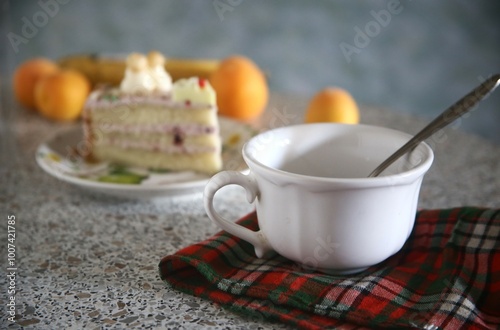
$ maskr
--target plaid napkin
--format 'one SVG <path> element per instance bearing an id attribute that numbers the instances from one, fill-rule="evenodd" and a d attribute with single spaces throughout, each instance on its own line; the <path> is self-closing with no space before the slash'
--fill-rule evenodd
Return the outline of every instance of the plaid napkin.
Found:
<path id="1" fill-rule="evenodd" d="M 416 328 L 432 330 L 439 329 L 500 329 L 500 210 L 467 207 L 442 210 L 423 210 L 418 212 L 414 230 L 402 250 L 387 260 L 358 274 L 346 276 L 334 276 L 312 271 L 277 255 L 268 259 L 256 259 L 251 245 L 225 232 L 221 232 L 204 241 L 185 248 L 162 259 L 159 265 L 160 277 L 171 286 L 180 291 L 214 301 L 234 311 L 248 315 L 252 318 L 283 322 L 299 328 L 307 329 L 342 328 Z M 254 231 L 258 229 L 256 214 L 252 212 L 238 222 Z"/>

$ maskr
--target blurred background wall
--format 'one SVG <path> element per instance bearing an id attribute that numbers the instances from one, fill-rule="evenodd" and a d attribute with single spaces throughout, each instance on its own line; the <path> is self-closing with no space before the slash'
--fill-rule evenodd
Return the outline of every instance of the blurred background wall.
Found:
<path id="1" fill-rule="evenodd" d="M 276 92 L 300 94 L 309 97 L 325 86 L 339 86 L 349 90 L 360 104 L 390 108 L 394 111 L 407 112 L 431 119 L 492 74 L 500 72 L 500 1 L 379 1 L 219 0 L 181 1 L 84 0 L 2 0 L 1 24 L 2 46 L 1 52 L 2 76 L 7 82 L 16 64 L 35 56 L 55 58 L 74 53 L 124 53 L 157 49 L 172 57 L 223 58 L 231 54 L 243 54 L 253 59 L 268 75 L 271 89 Z M 500 89 L 469 115 L 454 124 L 454 128 L 472 132 L 500 144 Z M 31 23 L 36 29 L 27 27 Z"/>

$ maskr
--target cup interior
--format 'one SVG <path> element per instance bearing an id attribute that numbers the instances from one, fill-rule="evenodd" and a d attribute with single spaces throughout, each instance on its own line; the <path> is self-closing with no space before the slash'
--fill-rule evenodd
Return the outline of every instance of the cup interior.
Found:
<path id="1" fill-rule="evenodd" d="M 359 124 L 355 125 L 328 123 L 308 124 L 285 127 L 268 131 L 253 138 L 245 145 L 243 153 L 246 158 L 269 168 L 299 175 L 326 178 L 365 178 L 382 162 L 411 138 L 409 134 L 386 128 Z M 380 176 L 398 175 L 424 167 L 429 167 L 433 157 L 432 151 L 427 144 L 421 143 L 410 153 L 402 157 L 383 172 Z"/>

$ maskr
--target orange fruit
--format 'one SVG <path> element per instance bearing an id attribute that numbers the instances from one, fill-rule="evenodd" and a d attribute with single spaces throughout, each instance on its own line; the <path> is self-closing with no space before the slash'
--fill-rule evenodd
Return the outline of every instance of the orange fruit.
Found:
<path id="1" fill-rule="evenodd" d="M 34 92 L 35 86 L 38 80 L 59 70 L 59 68 L 55 62 L 45 58 L 34 58 L 23 63 L 16 68 L 13 77 L 13 87 L 15 96 L 19 103 L 28 108 L 35 109 L 35 101 Z"/>
<path id="2" fill-rule="evenodd" d="M 219 114 L 230 117 L 243 120 L 250 120 L 256 118 L 264 111 L 268 101 L 269 93 L 267 82 L 264 74 L 256 64 L 251 60 L 243 56 L 236 55 L 225 58 L 211 75 L 209 80 L 215 91 L 217 96 L 217 105 L 219 110 Z"/>
<path id="3" fill-rule="evenodd" d="M 42 115 L 50 119 L 62 121 L 69 121 L 77 119 L 80 115 L 83 109 L 86 100 L 91 90 L 91 84 L 87 77 L 77 71 L 69 70 L 62 70 L 49 76 L 43 78 L 36 84 L 35 93 L 35 98 L 37 107 Z"/>
<path id="4" fill-rule="evenodd" d="M 306 111 L 305 118 L 305 123 L 326 122 L 332 122 L 354 124 L 359 123 L 359 111 L 355 100 L 348 92 L 339 88 L 329 87 L 322 90 L 313 96 Z"/>

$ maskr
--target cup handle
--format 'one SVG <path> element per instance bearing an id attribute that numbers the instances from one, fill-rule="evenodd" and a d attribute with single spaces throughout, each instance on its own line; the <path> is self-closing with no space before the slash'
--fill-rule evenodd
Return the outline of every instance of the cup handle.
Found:
<path id="1" fill-rule="evenodd" d="M 257 231 L 253 231 L 238 224 L 221 217 L 215 210 L 213 203 L 214 197 L 216 192 L 223 187 L 230 184 L 236 184 L 242 186 L 246 191 L 248 203 L 252 203 L 258 195 L 258 185 L 252 173 L 246 175 L 236 171 L 226 171 L 215 174 L 209 181 L 204 190 L 204 203 L 205 209 L 209 217 L 215 222 L 224 230 L 231 234 L 240 238 L 250 243 L 254 246 L 256 256 L 260 258 L 272 250 L 262 230 Z"/>

